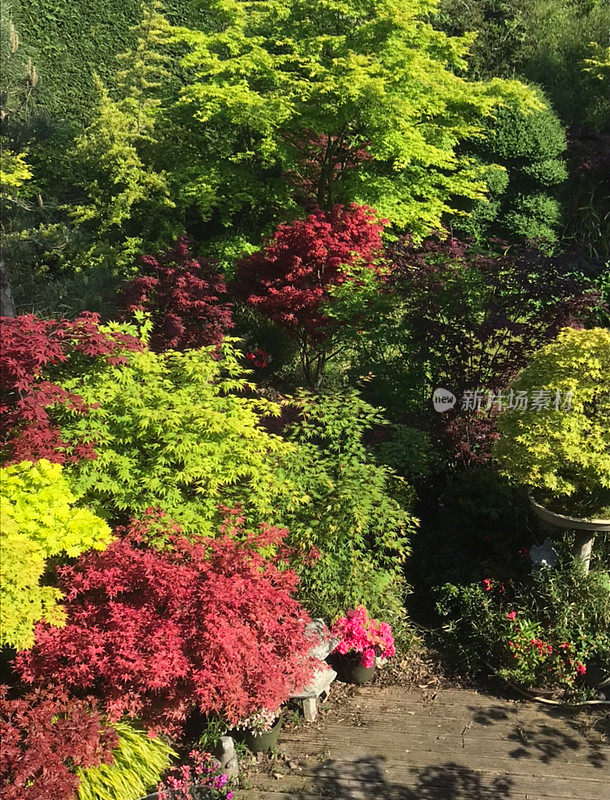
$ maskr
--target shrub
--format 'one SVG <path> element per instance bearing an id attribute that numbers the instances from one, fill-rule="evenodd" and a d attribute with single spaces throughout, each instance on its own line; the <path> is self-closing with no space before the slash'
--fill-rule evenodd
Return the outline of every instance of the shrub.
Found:
<path id="1" fill-rule="evenodd" d="M 325 313 L 324 306 L 331 298 L 330 289 L 352 279 L 350 268 L 358 267 L 373 270 L 375 260 L 381 255 L 381 234 L 385 222 L 377 221 L 371 208 L 354 204 L 347 208 L 337 205 L 331 211 L 316 210 L 305 219 L 279 226 L 273 238 L 264 249 L 241 260 L 237 266 L 233 290 L 249 304 L 284 328 L 298 341 L 304 375 L 310 386 L 319 382 L 326 362 L 330 355 L 329 346 L 333 331 L 330 317 Z"/>
<path id="2" fill-rule="evenodd" d="M 511 387 L 515 391 L 536 392 L 540 402 L 530 404 L 527 410 L 508 409 L 499 416 L 498 426 L 502 435 L 494 451 L 505 474 L 520 483 L 535 489 L 542 501 L 573 516 L 610 516 L 610 397 L 607 390 L 610 385 L 610 331 L 600 328 L 590 330 L 563 329 L 555 341 L 539 350 Z"/>
<path id="3" fill-rule="evenodd" d="M 493 120 L 485 125 L 484 136 L 469 148 L 475 157 L 488 165 L 502 165 L 506 170 L 503 181 L 494 176 L 490 185 L 490 202 L 477 202 L 469 215 L 462 220 L 458 218 L 453 222 L 457 229 L 482 241 L 492 235 L 501 236 L 511 240 L 536 239 L 556 240 L 561 213 L 557 187 L 567 179 L 567 169 L 561 157 L 566 148 L 566 137 L 562 124 L 540 92 L 541 107 L 537 109 L 522 109 L 508 106 L 497 110 Z"/>
<path id="4" fill-rule="evenodd" d="M 384 439 L 373 446 L 373 451 L 378 460 L 390 467 L 409 482 L 420 484 L 437 471 L 441 463 L 440 456 L 433 444 L 429 434 L 423 431 L 400 424 L 394 424 L 387 432 L 383 432 Z"/>
<path id="5" fill-rule="evenodd" d="M 112 749 L 118 745 L 117 734 L 113 727 L 103 723 L 101 715 L 85 700 L 68 699 L 56 686 L 51 692 L 36 691 L 18 699 L 6 699 L 7 686 L 0 689 L 0 731 L 3 744 L 0 755 L 0 784 L 3 800 L 64 800 L 74 797 L 79 781 L 77 770 L 112 762 Z"/>
<path id="6" fill-rule="evenodd" d="M 161 507 L 188 529 L 210 534 L 218 520 L 217 505 L 243 503 L 244 512 L 260 521 L 273 514 L 276 498 L 291 491 L 277 471 L 277 461 L 291 448 L 278 437 L 267 434 L 259 424 L 260 416 L 277 414 L 278 406 L 266 400 L 245 395 L 248 383 L 233 345 L 227 340 L 220 347 L 159 354 L 144 352 L 132 354 L 126 364 L 76 378 L 65 386 L 83 397 L 84 402 L 97 405 L 84 417 L 63 408 L 57 417 L 65 441 L 94 441 L 99 457 L 95 462 L 81 462 L 70 467 L 69 476 L 75 490 L 110 518 L 140 514 L 150 507 Z"/>
<path id="7" fill-rule="evenodd" d="M 149 341 L 150 348 L 157 352 L 201 347 L 219 343 L 232 325 L 231 304 L 220 299 L 226 294 L 226 287 L 222 276 L 215 273 L 209 261 L 194 258 L 190 252 L 188 238 L 180 237 L 173 248 L 157 257 L 151 255 L 139 257 L 144 274 L 131 280 L 120 295 L 119 302 L 131 315 L 137 310 L 148 311 L 153 323 Z"/>
<path id="8" fill-rule="evenodd" d="M 111 762 L 85 768 L 79 768 L 75 771 L 80 778 L 76 796 L 78 800 L 137 800 L 157 785 L 162 774 L 169 768 L 171 758 L 177 755 L 169 745 L 159 737 L 151 737 L 123 722 L 116 722 L 113 726 L 117 734 L 117 743 L 113 749 Z"/>
<path id="9" fill-rule="evenodd" d="M 102 549 L 111 542 L 111 532 L 105 522 L 86 509 L 75 507 L 75 500 L 62 474 L 62 466 L 42 460 L 36 464 L 27 462 L 0 469 L 0 537 L 2 544 L 2 563 L 0 587 L 1 609 L 0 644 L 22 649 L 31 646 L 34 640 L 34 624 L 44 619 L 51 625 L 63 624 L 64 615 L 58 603 L 62 595 L 56 587 L 40 585 L 49 559 L 60 555 L 74 557 L 91 548 Z"/>
<path id="10" fill-rule="evenodd" d="M 297 685 L 302 686 L 312 675 L 307 653 L 311 644 L 304 632 L 308 613 L 290 596 L 296 585 L 296 575 L 283 569 L 283 561 L 265 560 L 259 551 L 280 548 L 286 531 L 265 527 L 257 534 L 242 534 L 235 519 L 220 538 L 191 542 L 170 531 L 164 552 L 137 545 L 143 534 L 139 529 L 134 537 L 129 529 L 103 553 L 87 553 L 73 565 L 59 568 L 59 584 L 66 594 L 67 626 L 58 630 L 41 623 L 37 628 L 35 647 L 17 655 L 16 666 L 26 683 L 55 685 L 76 693 L 95 691 L 111 721 L 125 716 L 141 718 L 149 727 L 177 735 L 191 710 L 221 715 L 232 725 L 261 707 L 276 708 Z"/>
<path id="11" fill-rule="evenodd" d="M 362 401 L 354 390 L 331 395 L 300 394 L 294 404 L 299 416 L 285 431 L 287 438 L 297 446 L 287 463 L 287 476 L 309 497 L 309 502 L 293 511 L 288 510 L 283 517 L 290 531 L 290 541 L 307 552 L 313 547 L 320 553 L 316 560 L 306 559 L 296 566 L 301 578 L 300 596 L 312 612 L 332 620 L 346 608 L 365 605 L 377 616 L 399 615 L 405 590 L 401 566 L 409 550 L 408 539 L 415 527 L 415 520 L 405 507 L 411 501 L 408 487 L 387 467 L 376 464 L 362 440 L 371 427 L 383 421 L 375 409 Z"/>
<path id="12" fill-rule="evenodd" d="M 594 321 L 601 302 L 596 280 L 605 270 L 601 261 L 589 261 L 576 252 L 550 257 L 536 249 L 513 247 L 502 253 L 479 254 L 471 244 L 450 238 L 442 240 L 431 238 L 415 249 L 407 239 L 395 246 L 385 291 L 371 314 L 366 333 L 354 340 L 361 375 L 372 371 L 375 376 L 366 388 L 367 394 L 399 416 L 424 416 L 453 460 L 467 465 L 487 462 L 496 430 L 494 417 L 496 405 L 487 410 L 488 392 L 496 394 L 507 387 L 538 347 L 552 340 L 561 328 L 578 320 L 586 324 Z M 430 400 L 435 387 L 448 388 L 458 399 L 456 408 L 441 414 L 432 411 Z M 482 411 L 465 407 L 465 391 L 481 393 Z"/>
<path id="13" fill-rule="evenodd" d="M 123 332 L 100 327 L 97 315 L 85 313 L 74 320 L 41 320 L 32 315 L 0 319 L 0 336 L 3 344 L 0 355 L 2 402 L 0 409 L 0 452 L 3 462 L 35 461 L 42 458 L 61 463 L 96 457 L 91 442 L 84 443 L 77 441 L 67 444 L 50 418 L 49 409 L 60 404 L 79 414 L 85 414 L 90 408 L 78 395 L 64 389 L 59 384 L 66 374 L 82 372 L 102 359 L 111 366 L 124 362 L 126 351 L 139 349 L 141 345 L 137 339 Z"/>
<path id="14" fill-rule="evenodd" d="M 396 651 L 390 626 L 386 623 L 370 618 L 365 607 L 361 606 L 348 611 L 346 616 L 338 619 L 334 624 L 332 630 L 332 635 L 340 639 L 335 651 L 340 655 L 357 654 L 361 665 L 366 668 L 374 667 L 376 658 L 385 659 L 393 657 Z"/>
<path id="15" fill-rule="evenodd" d="M 597 570 L 585 575 L 581 566 L 570 559 L 565 548 L 559 547 L 561 558 L 557 568 L 535 566 L 525 569 L 530 559 L 520 558 L 523 564 L 514 580 L 501 581 L 492 578 L 465 585 L 446 584 L 438 591 L 438 609 L 445 620 L 443 636 L 459 666 L 473 674 L 489 671 L 527 686 L 562 687 L 570 696 L 578 690 L 578 678 L 586 673 L 588 665 L 610 663 L 610 577 L 605 570 Z"/>

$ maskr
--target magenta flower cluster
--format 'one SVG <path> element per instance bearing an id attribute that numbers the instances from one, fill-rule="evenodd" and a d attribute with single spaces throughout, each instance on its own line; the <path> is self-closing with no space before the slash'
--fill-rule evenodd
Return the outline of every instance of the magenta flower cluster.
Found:
<path id="1" fill-rule="evenodd" d="M 332 631 L 332 635 L 341 639 L 335 650 L 339 654 L 356 653 L 361 653 L 360 664 L 367 668 L 374 666 L 376 658 L 387 659 L 395 655 L 396 651 L 390 625 L 384 622 L 379 622 L 369 616 L 367 609 L 363 605 L 347 612 L 346 616 L 339 619 L 335 622 Z"/>
<path id="2" fill-rule="evenodd" d="M 227 786 L 228 780 L 227 775 L 219 771 L 217 764 L 209 753 L 192 750 L 189 754 L 189 763 L 174 768 L 158 788 L 158 794 L 159 800 L 192 800 L 201 796 L 199 790 L 205 790 L 205 797 L 214 798 L 221 800 L 233 800 L 234 792 Z"/>

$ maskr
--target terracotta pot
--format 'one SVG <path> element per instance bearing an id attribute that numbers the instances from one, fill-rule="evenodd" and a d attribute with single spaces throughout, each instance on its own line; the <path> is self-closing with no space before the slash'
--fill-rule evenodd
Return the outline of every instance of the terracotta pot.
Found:
<path id="1" fill-rule="evenodd" d="M 368 668 L 363 666 L 360 662 L 361 654 L 357 653 L 342 654 L 334 653 L 329 660 L 337 673 L 337 679 L 342 682 L 360 685 L 366 684 L 372 680 L 376 670 L 375 666 Z"/>
<path id="2" fill-rule="evenodd" d="M 236 740 L 245 744 L 252 753 L 267 752 L 275 748 L 277 745 L 282 726 L 283 716 L 281 713 L 275 724 L 268 732 L 257 733 L 247 729 L 233 731 L 233 736 Z"/>
<path id="3" fill-rule="evenodd" d="M 529 498 L 532 508 L 536 515 L 546 523 L 558 528 L 576 530 L 576 537 L 574 549 L 574 556 L 582 561 L 586 571 L 589 571 L 591 552 L 596 534 L 610 532 L 610 519 L 578 518 L 551 511 L 537 502 L 530 493 Z"/>

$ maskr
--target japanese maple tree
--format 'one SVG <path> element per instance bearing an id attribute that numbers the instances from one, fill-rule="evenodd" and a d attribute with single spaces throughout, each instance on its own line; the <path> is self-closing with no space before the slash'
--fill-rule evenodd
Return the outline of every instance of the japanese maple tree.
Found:
<path id="1" fill-rule="evenodd" d="M 381 234 L 385 224 L 369 207 L 354 204 L 346 208 L 336 204 L 329 212 L 317 208 L 304 219 L 280 225 L 271 239 L 262 250 L 246 257 L 238 263 L 233 289 L 246 303 L 286 329 L 298 342 L 304 375 L 309 385 L 316 385 L 320 380 L 325 364 L 332 356 L 332 340 L 336 324 L 325 311 L 325 305 L 331 301 L 331 288 L 349 282 L 358 285 L 357 270 L 376 271 L 376 263 L 382 254 Z"/>
<path id="2" fill-rule="evenodd" d="M 168 523 L 162 551 L 143 545 L 149 538 L 141 523 L 117 532 L 122 536 L 103 553 L 86 553 L 73 565 L 59 568 L 59 585 L 66 595 L 67 626 L 59 630 L 44 624 L 37 626 L 35 647 L 18 655 L 16 663 L 22 678 L 28 683 L 57 686 L 74 693 L 95 691 L 111 721 L 126 716 L 141 718 L 150 728 L 177 734 L 192 709 L 223 715 L 230 724 L 262 708 L 276 709 L 293 689 L 311 679 L 312 668 L 308 654 L 311 643 L 306 634 L 307 612 L 291 595 L 297 581 L 295 574 L 287 569 L 279 554 L 274 562 L 261 556 L 261 548 L 273 548 L 280 554 L 286 530 L 264 526 L 255 535 L 240 531 L 240 519 L 233 516 L 218 539 L 185 540 L 175 526 Z M 160 540 L 159 515 L 150 511 L 151 540 Z"/>
<path id="3" fill-rule="evenodd" d="M 6 686 L 0 686 L 0 736 L 2 743 L 0 754 L 0 794 L 4 800 L 66 800 L 75 796 L 79 781 L 76 768 L 84 769 L 113 761 L 112 750 L 119 743 L 115 728 L 104 723 L 102 716 L 88 700 L 69 699 L 66 693 L 54 687 L 52 691 L 37 690 L 20 698 L 8 699 Z"/>
<path id="4" fill-rule="evenodd" d="M 497 404 L 488 407 L 489 392 L 495 396 L 506 388 L 539 347 L 553 339 L 562 327 L 592 324 L 603 305 L 599 281 L 606 268 L 601 260 L 591 259 L 578 249 L 552 256 L 533 245 L 511 246 L 495 241 L 491 252 L 481 253 L 469 242 L 446 236 L 433 236 L 416 246 L 407 238 L 397 243 L 388 255 L 390 263 L 384 291 L 366 326 L 367 331 L 354 342 L 362 373 L 376 373 L 369 391 L 377 392 L 376 399 L 398 415 L 421 415 L 422 409 L 431 410 L 431 396 L 437 386 L 448 389 L 459 399 L 455 409 L 427 418 L 438 431 L 453 459 L 468 464 L 487 460 L 496 431 L 494 416 Z M 479 392 L 475 403 L 466 399 Z"/>
<path id="5" fill-rule="evenodd" d="M 48 410 L 59 403 L 79 413 L 86 413 L 88 407 L 77 394 L 67 391 L 60 385 L 62 377 L 75 371 L 83 372 L 101 358 L 110 365 L 124 363 L 126 351 L 141 349 L 140 341 L 129 334 L 100 327 L 98 314 L 83 313 L 74 320 L 42 320 L 33 315 L 0 318 L 0 337 L 2 341 L 0 356 L 0 451 L 3 462 L 35 461 L 44 457 L 52 462 L 61 463 L 95 457 L 95 451 L 90 443 L 75 442 L 69 445 L 64 441 L 58 428 L 49 417 Z"/>
<path id="6" fill-rule="evenodd" d="M 150 313 L 153 324 L 149 342 L 151 349 L 159 352 L 169 349 L 180 350 L 218 344 L 226 333 L 233 327 L 231 305 L 226 298 L 226 286 L 223 277 L 215 271 L 210 260 L 192 257 L 187 237 L 180 237 L 172 248 L 157 257 L 150 255 L 140 257 L 143 274 L 130 281 L 118 299 L 130 315 L 137 310 L 144 310 Z"/>

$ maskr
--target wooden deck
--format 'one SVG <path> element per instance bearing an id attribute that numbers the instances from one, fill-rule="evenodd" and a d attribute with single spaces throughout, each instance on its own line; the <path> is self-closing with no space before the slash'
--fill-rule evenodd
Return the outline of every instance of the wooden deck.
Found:
<path id="1" fill-rule="evenodd" d="M 273 763 L 268 773 L 250 776 L 249 787 L 238 792 L 239 800 L 313 800 L 321 798 L 336 800 L 539 800 L 610 800 L 610 715 L 599 710 L 589 713 L 561 712 L 545 705 L 504 700 L 478 692 L 454 689 L 428 693 L 396 686 L 387 687 L 361 686 L 346 703 L 318 722 L 282 734 L 282 758 Z"/>

